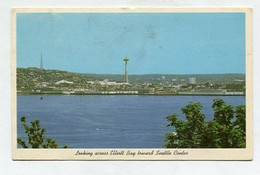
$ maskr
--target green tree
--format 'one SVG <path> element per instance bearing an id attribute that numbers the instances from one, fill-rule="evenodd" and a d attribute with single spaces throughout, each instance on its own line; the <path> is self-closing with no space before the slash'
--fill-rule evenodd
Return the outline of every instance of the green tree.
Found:
<path id="1" fill-rule="evenodd" d="M 167 117 L 167 121 L 169 122 L 168 126 L 173 128 L 174 132 L 166 134 L 166 142 L 165 147 L 168 148 L 245 148 L 246 144 L 246 134 L 245 119 L 246 109 L 243 105 L 235 107 L 227 104 L 221 99 L 214 99 L 212 107 L 214 110 L 214 115 L 213 119 L 209 121 L 205 121 L 205 116 L 201 113 L 202 107 L 200 103 L 195 103 L 191 102 L 185 107 L 181 109 L 186 118 L 186 121 L 179 120 L 177 114 L 173 114 Z"/>
<path id="2" fill-rule="evenodd" d="M 31 121 L 31 125 L 29 126 L 26 121 L 26 117 L 21 117 L 21 121 L 26 133 L 28 137 L 28 141 L 22 140 L 21 138 L 17 138 L 17 140 L 18 144 L 24 148 L 58 148 L 58 146 L 55 139 L 45 137 L 46 129 L 42 128 L 41 128 L 39 120 Z M 65 145 L 61 148 L 69 148 L 67 147 L 69 146 Z"/>

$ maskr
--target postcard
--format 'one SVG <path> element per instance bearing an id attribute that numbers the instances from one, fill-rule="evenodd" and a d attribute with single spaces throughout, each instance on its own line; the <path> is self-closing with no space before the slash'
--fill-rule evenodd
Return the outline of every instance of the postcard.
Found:
<path id="1" fill-rule="evenodd" d="M 251 8 L 13 8 L 12 13 L 12 154 L 14 160 L 251 160 L 253 156 L 252 149 L 252 16 Z"/>

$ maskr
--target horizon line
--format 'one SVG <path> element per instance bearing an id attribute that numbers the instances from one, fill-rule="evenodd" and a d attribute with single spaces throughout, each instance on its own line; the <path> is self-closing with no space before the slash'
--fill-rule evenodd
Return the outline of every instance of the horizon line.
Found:
<path id="1" fill-rule="evenodd" d="M 223 74 L 221 75 L 228 74 L 241 74 L 245 75 L 247 73 L 184 73 L 186 74 L 180 73 L 147 73 L 143 74 L 128 74 L 128 76 L 143 75 L 219 75 Z M 120 75 L 124 76 L 126 74 L 122 73 L 124 74 L 114 73 L 88 73 L 84 72 L 86 73 L 78 72 L 73 72 L 65 70 L 53 69 L 42 69 L 45 70 L 50 70 L 61 71 L 65 71 L 70 73 L 83 74 L 89 74 L 106 75 Z M 17 68 L 21 68 L 26 69 L 33 68 L 41 70 L 39 69 L 41 68 L 35 67 L 26 67 L 28 68 L 22 67 L 15 67 Z"/>

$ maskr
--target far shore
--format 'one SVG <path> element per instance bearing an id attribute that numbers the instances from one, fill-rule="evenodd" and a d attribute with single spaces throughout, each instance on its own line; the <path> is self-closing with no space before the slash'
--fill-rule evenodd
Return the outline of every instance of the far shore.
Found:
<path id="1" fill-rule="evenodd" d="M 139 96 L 137 95 L 144 96 L 245 96 L 244 94 L 242 95 L 235 95 L 219 94 L 175 94 L 169 93 L 153 94 L 144 93 L 132 94 L 111 94 L 95 93 L 74 93 L 70 94 L 58 93 L 17 93 L 17 95 L 62 95 L 66 96 L 81 95 L 98 95 L 109 96 L 116 95 L 121 96 L 130 95 Z"/>

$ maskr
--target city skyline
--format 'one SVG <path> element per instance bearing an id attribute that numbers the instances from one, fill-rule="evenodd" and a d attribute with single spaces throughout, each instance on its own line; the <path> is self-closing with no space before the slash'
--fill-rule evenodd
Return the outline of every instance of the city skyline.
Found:
<path id="1" fill-rule="evenodd" d="M 129 14 L 125 13 L 117 14 L 90 14 L 86 13 L 78 14 L 53 14 L 43 13 L 41 14 L 18 14 L 17 19 L 17 67 L 39 67 L 41 58 L 41 50 L 43 55 L 44 69 L 50 69 L 65 70 L 71 72 L 105 74 L 124 74 L 124 63 L 122 59 L 127 56 L 131 60 L 128 65 L 129 71 L 129 75 L 142 74 L 206 74 L 245 73 L 245 17 L 244 13 L 201 13 L 141 14 Z"/>

